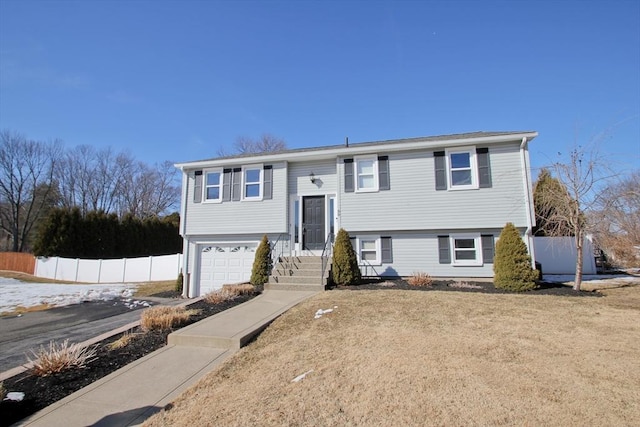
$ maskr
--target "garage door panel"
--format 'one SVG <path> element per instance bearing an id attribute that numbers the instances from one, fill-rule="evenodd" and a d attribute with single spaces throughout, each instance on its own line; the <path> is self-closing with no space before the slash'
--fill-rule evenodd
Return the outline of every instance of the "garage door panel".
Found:
<path id="1" fill-rule="evenodd" d="M 250 279 L 256 249 L 258 241 L 253 243 L 232 244 L 214 244 L 202 247 L 200 261 L 200 294 L 202 295 L 220 288 L 225 284 L 244 282 Z"/>

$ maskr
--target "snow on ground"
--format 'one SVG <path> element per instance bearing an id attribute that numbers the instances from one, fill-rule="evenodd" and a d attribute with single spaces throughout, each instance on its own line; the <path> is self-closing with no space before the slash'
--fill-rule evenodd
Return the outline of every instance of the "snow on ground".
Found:
<path id="1" fill-rule="evenodd" d="M 107 301 L 119 298 L 128 298 L 132 296 L 135 290 L 135 285 L 131 284 L 61 284 L 24 282 L 14 279 L 0 277 L 0 312 L 11 312 L 18 306 L 29 307 L 45 304 L 53 306 L 61 306 L 99 300 Z M 138 301 L 129 301 L 132 309 Z"/>
<path id="2" fill-rule="evenodd" d="M 608 274 L 604 275 L 584 275 L 582 281 L 581 289 L 586 291 L 633 285 L 640 285 L 640 276 L 636 275 L 618 274 Z M 552 275 L 544 274 L 543 279 L 546 282 L 561 283 L 568 285 L 573 285 L 575 280 L 575 275 Z"/>

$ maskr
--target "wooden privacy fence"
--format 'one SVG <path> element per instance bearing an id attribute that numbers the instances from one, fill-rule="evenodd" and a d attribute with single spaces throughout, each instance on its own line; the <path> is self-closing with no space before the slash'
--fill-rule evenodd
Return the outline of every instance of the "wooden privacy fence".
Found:
<path id="1" fill-rule="evenodd" d="M 7 252 L 0 252 L 0 270 L 7 270 L 11 271 L 22 272 L 33 275 L 35 270 L 35 257 L 32 255 L 27 253 Z"/>

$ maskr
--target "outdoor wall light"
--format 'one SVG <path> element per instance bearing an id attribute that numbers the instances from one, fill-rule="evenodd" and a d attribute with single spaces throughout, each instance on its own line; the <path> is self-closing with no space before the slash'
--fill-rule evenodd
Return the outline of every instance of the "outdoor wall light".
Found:
<path id="1" fill-rule="evenodd" d="M 314 174 L 312 171 L 309 176 L 310 180 L 311 183 L 315 183 L 316 179 Z"/>

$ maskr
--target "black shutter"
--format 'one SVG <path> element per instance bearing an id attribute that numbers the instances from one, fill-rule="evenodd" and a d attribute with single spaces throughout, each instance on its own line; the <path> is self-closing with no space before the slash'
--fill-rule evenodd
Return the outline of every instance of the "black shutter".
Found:
<path id="1" fill-rule="evenodd" d="M 449 236 L 438 236 L 439 256 L 439 264 L 450 264 L 451 262 L 450 245 L 449 240 Z"/>
<path id="2" fill-rule="evenodd" d="M 482 254 L 483 258 L 483 263 L 493 264 L 494 255 L 494 235 L 481 235 Z"/>
<path id="3" fill-rule="evenodd" d="M 393 263 L 392 246 L 392 237 L 381 237 L 381 263 Z"/>
<path id="4" fill-rule="evenodd" d="M 264 184 L 263 193 L 263 199 L 268 200 L 272 199 L 273 185 L 272 179 L 273 173 L 272 165 L 265 165 L 263 169 L 263 180 Z"/>
<path id="5" fill-rule="evenodd" d="M 233 201 L 239 201 L 241 198 L 242 190 L 241 186 L 242 180 L 242 168 L 234 168 L 232 172 L 232 180 L 231 197 Z"/>
<path id="6" fill-rule="evenodd" d="M 436 190 L 447 190 L 447 175 L 446 166 L 445 151 L 440 151 L 438 152 L 434 152 L 435 168 Z"/>
<path id="7" fill-rule="evenodd" d="M 203 175 L 203 170 L 199 170 L 194 172 L 195 177 L 194 190 L 194 200 L 193 198 L 194 203 L 201 203 L 202 199 L 202 195 Z"/>
<path id="8" fill-rule="evenodd" d="M 379 156 L 378 158 L 379 190 L 390 190 L 390 184 L 389 163 L 388 156 Z"/>
<path id="9" fill-rule="evenodd" d="M 232 170 L 230 169 L 224 169 L 223 172 L 223 182 L 222 201 L 230 201 L 231 199 L 231 188 Z"/>
<path id="10" fill-rule="evenodd" d="M 344 192 L 354 192 L 354 176 L 353 159 L 344 159 Z"/>
<path id="11" fill-rule="evenodd" d="M 479 186 L 481 188 L 489 188 L 492 186 L 491 177 L 491 173 L 489 157 L 489 152 L 488 148 L 477 148 L 476 153 L 478 166 Z"/>

